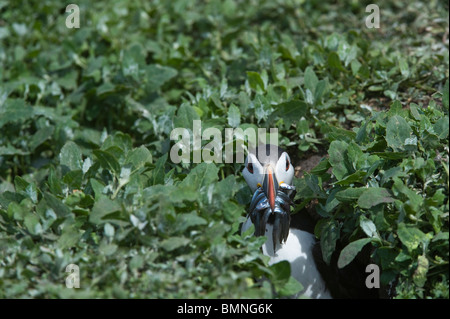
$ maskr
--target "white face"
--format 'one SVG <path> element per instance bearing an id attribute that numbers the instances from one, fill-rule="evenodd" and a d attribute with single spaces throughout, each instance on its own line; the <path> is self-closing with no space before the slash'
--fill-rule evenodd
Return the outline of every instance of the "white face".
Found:
<path id="1" fill-rule="evenodd" d="M 247 158 L 245 162 L 245 167 L 243 171 L 243 175 L 247 183 L 254 193 L 258 187 L 263 185 L 263 182 L 268 170 L 271 170 L 275 176 L 275 180 L 278 182 L 277 189 L 280 184 L 285 183 L 291 185 L 294 175 L 294 168 L 291 162 L 289 155 L 284 151 L 278 159 L 271 158 L 268 164 L 263 167 L 254 154 L 250 153 Z"/>

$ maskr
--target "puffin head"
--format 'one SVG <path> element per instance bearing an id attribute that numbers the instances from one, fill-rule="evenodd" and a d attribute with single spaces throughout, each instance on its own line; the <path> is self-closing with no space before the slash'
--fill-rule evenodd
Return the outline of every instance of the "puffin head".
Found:
<path id="1" fill-rule="evenodd" d="M 267 198 L 273 213 L 275 207 L 275 200 L 278 189 L 282 184 L 291 185 L 294 175 L 294 169 L 289 156 L 286 151 L 279 147 L 271 144 L 267 144 L 250 150 L 245 162 L 245 167 L 243 171 L 243 175 L 246 181 L 253 193 L 260 187 L 261 187 Z"/>

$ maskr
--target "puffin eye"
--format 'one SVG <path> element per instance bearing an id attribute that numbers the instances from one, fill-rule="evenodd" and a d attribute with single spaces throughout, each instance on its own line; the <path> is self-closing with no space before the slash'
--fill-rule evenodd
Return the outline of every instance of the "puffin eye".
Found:
<path id="1" fill-rule="evenodd" d="M 290 166 L 290 163 L 288 159 L 286 157 L 286 170 L 287 172 Z"/>
<path id="2" fill-rule="evenodd" d="M 250 173 L 253 174 L 254 170 L 253 172 L 253 164 L 252 163 L 248 163 L 247 168 Z"/>

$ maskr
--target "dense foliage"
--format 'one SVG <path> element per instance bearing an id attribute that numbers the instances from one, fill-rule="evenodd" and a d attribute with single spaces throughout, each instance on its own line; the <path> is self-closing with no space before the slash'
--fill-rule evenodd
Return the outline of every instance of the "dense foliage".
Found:
<path id="1" fill-rule="evenodd" d="M 311 172 L 294 181 L 298 189 L 296 213 L 314 200 L 314 211 L 320 218 L 316 228 L 325 261 L 329 261 L 337 242 L 345 246 L 337 263 L 344 268 L 365 245 L 371 245 L 371 260 L 380 266 L 383 286 L 395 282 L 395 297 L 448 298 L 449 127 L 448 108 L 448 4 L 443 1 L 414 2 L 400 1 L 380 3 L 381 29 L 368 29 L 365 24 L 367 2 L 347 1 L 332 2 L 293 0 L 270 0 L 76 1 L 80 8 L 80 29 L 67 29 L 65 6 L 55 1 L 0 1 L 0 297 L 104 297 L 143 298 L 279 297 L 293 294 L 301 288 L 290 276 L 287 262 L 269 266 L 259 249 L 264 239 L 238 232 L 252 195 L 241 175 L 242 163 L 174 164 L 167 155 L 173 144 L 169 135 L 174 127 L 192 128 L 192 120 L 202 119 L 202 128 L 279 128 L 281 146 L 287 148 L 295 165 L 315 154 L 324 158 Z M 81 289 L 66 289 L 66 266 L 73 263 L 80 267 Z"/>
<path id="2" fill-rule="evenodd" d="M 302 199 L 320 199 L 317 211 L 323 218 L 316 227 L 316 233 L 321 239 L 321 246 L 324 260 L 329 263 L 338 239 L 348 244 L 340 253 L 338 265 L 341 269 L 352 261 L 366 244 L 371 243 L 374 248 L 371 256 L 372 262 L 381 267 L 381 283 L 386 286 L 398 281 L 397 297 L 448 297 L 448 199 L 449 173 L 448 169 L 449 151 L 448 145 L 449 119 L 432 101 L 427 108 L 420 108 L 411 102 L 409 110 L 404 110 L 399 102 L 395 101 L 388 112 L 375 112 L 354 131 L 337 130 L 332 128 L 328 136 L 331 141 L 326 158 L 305 179 L 297 181 Z M 330 182 L 329 167 L 334 177 L 330 187 L 323 187 L 323 182 Z M 448 100 L 445 107 L 448 111 Z"/>

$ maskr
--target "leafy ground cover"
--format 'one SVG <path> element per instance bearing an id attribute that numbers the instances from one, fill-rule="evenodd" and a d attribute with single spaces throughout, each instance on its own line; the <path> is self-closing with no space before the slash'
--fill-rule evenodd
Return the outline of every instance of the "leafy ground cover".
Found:
<path id="1" fill-rule="evenodd" d="M 301 288 L 290 276 L 286 262 L 269 267 L 259 249 L 263 239 L 237 232 L 252 195 L 240 174 L 243 164 L 174 164 L 167 155 L 173 144 L 169 135 L 174 127 L 192 128 L 192 120 L 201 119 L 203 128 L 279 128 L 281 146 L 286 148 L 296 164 L 323 157 L 316 167 L 297 179 L 297 214 L 312 201 L 325 262 L 329 261 L 337 246 L 345 247 L 337 262 L 343 267 L 365 247 L 369 247 L 371 261 L 380 266 L 382 285 L 395 282 L 394 295 L 399 298 L 448 298 L 448 191 L 449 187 L 448 108 L 448 5 L 445 1 L 413 2 L 400 1 L 380 3 L 380 29 L 365 27 L 366 7 L 370 2 L 344 1 L 334 2 L 291 0 L 249 1 L 80 1 L 80 29 L 67 29 L 65 7 L 52 0 L 22 2 L 0 2 L 0 297 L 52 298 L 89 297 L 149 298 L 280 297 L 293 294 Z M 80 289 L 66 289 L 66 266 L 73 263 L 80 267 Z"/>

